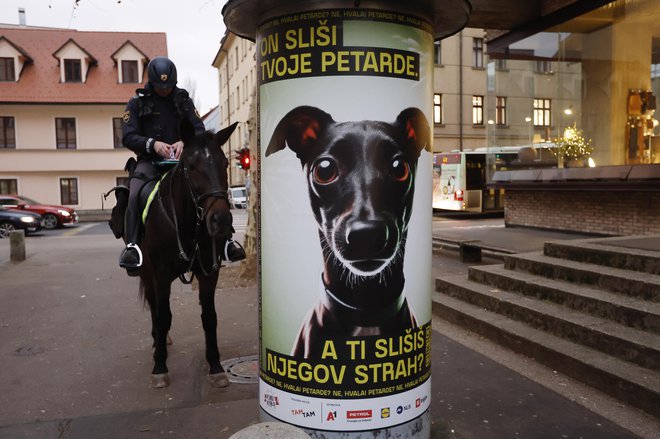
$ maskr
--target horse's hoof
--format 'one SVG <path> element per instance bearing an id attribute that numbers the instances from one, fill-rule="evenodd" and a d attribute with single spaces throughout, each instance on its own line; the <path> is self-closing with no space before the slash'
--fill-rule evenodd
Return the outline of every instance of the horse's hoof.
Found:
<path id="1" fill-rule="evenodd" d="M 151 386 L 154 388 L 164 388 L 169 386 L 170 384 L 169 374 L 168 373 L 165 373 L 161 374 L 152 374 L 151 379 Z"/>
<path id="2" fill-rule="evenodd" d="M 229 386 L 229 381 L 225 372 L 220 372 L 222 373 L 213 374 L 209 374 L 209 380 L 212 387 L 220 388 Z"/>

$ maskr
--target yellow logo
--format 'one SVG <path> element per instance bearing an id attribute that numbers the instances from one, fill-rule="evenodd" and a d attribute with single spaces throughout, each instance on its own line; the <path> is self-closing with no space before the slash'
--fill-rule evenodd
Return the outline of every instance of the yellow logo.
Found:
<path id="1" fill-rule="evenodd" d="M 123 119 L 124 123 L 128 123 L 130 119 L 130 113 L 129 111 L 125 111 L 125 113 L 123 115 Z"/>
<path id="2" fill-rule="evenodd" d="M 168 78 L 168 75 L 166 74 L 161 74 L 160 78 L 162 82 L 166 82 Z"/>
<path id="3" fill-rule="evenodd" d="M 390 416 L 390 409 L 388 408 L 382 408 L 381 411 L 381 418 L 389 418 Z"/>

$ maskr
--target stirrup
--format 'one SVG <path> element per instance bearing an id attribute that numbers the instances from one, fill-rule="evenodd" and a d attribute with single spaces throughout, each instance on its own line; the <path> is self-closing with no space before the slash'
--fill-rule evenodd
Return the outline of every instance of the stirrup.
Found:
<path id="1" fill-rule="evenodd" d="M 138 262 L 135 267 L 128 267 L 131 268 L 138 268 L 142 266 L 143 260 L 143 256 L 141 250 L 138 245 L 132 243 L 128 243 L 130 244 L 127 244 L 126 248 L 132 248 L 136 250 L 138 254 L 139 260 L 138 258 Z"/>
<path id="2" fill-rule="evenodd" d="M 239 259 L 234 260 L 230 259 L 229 255 L 228 253 L 230 244 L 236 244 L 242 251 L 243 249 L 243 255 L 245 255 L 245 252 L 243 247 L 238 242 L 233 240 L 234 239 L 230 239 L 225 242 L 222 258 L 226 261 L 229 262 L 234 262 L 245 259 L 245 256 Z"/>

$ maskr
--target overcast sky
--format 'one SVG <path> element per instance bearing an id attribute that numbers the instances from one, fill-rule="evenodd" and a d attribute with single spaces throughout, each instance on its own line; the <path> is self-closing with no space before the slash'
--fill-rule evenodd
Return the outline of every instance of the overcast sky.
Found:
<path id="1" fill-rule="evenodd" d="M 0 0 L 0 23 L 18 24 L 18 7 L 26 8 L 26 25 L 63 28 L 88 31 L 166 32 L 168 53 L 177 66 L 179 87 L 188 88 L 193 83 L 195 99 L 200 114 L 204 114 L 219 103 L 217 71 L 211 64 L 218 50 L 225 28 L 221 13 L 225 0 L 80 0 L 77 7 L 74 0 Z"/>

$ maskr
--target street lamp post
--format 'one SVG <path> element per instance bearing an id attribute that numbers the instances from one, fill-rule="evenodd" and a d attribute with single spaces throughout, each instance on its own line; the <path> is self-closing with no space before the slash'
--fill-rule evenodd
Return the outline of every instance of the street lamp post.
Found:
<path id="1" fill-rule="evenodd" d="M 528 138 L 529 146 L 533 146 L 532 141 L 532 120 L 529 116 L 524 118 L 525 121 L 528 125 Z"/>

